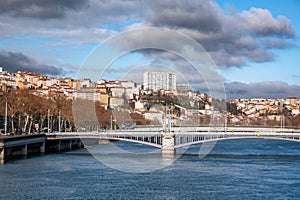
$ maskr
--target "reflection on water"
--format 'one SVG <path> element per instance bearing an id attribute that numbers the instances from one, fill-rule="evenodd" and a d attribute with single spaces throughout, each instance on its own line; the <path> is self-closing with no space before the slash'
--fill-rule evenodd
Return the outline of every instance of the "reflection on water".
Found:
<path id="1" fill-rule="evenodd" d="M 299 171 L 300 161 L 300 143 L 284 141 L 264 140 L 252 139 L 254 140 L 231 140 L 218 142 L 210 154 L 203 158 L 198 155 L 201 146 L 195 145 L 188 148 L 177 149 L 177 152 L 185 152 L 184 155 L 177 155 L 171 159 L 173 163 L 155 171 L 140 173 L 128 173 L 111 168 L 97 160 L 84 149 L 66 153 L 37 156 L 26 159 L 12 161 L 0 167 L 0 199 L 263 199 L 294 199 L 299 198 L 300 175 Z M 125 151 L 121 153 L 111 151 L 111 145 L 93 146 L 89 150 L 99 156 L 117 165 L 125 165 L 128 171 L 137 171 L 156 160 L 162 162 L 162 158 L 159 149 L 131 143 L 117 142 L 114 146 Z M 129 160 L 135 165 L 129 165 L 125 160 Z M 149 169 L 155 164 L 151 163 Z"/>
<path id="2" fill-rule="evenodd" d="M 166 156 L 161 154 L 161 149 L 150 147 L 140 144 L 133 143 L 127 142 L 122 142 L 118 141 L 120 142 L 116 142 L 104 145 L 95 145 L 88 148 L 87 147 L 87 151 L 92 155 L 100 162 L 111 168 L 121 171 L 125 172 L 136 173 L 140 173 L 151 172 L 165 167 L 172 164 L 179 156 L 171 155 Z"/>

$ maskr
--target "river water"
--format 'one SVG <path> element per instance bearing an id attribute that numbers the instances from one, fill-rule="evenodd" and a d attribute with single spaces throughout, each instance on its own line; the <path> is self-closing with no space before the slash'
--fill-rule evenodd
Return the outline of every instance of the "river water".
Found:
<path id="1" fill-rule="evenodd" d="M 187 149 L 182 149 L 177 152 L 186 150 L 184 155 L 166 159 L 169 161 L 173 159 L 173 163 L 154 171 L 136 173 L 143 168 L 144 158 L 151 159 L 162 159 L 154 148 L 137 144 L 122 142 L 92 147 L 94 157 L 84 149 L 78 150 L 72 152 L 30 157 L 31 158 L 10 161 L 4 165 L 0 165 L 0 199 L 264 199 L 300 199 L 300 143 L 274 140 L 247 139 L 249 140 L 230 140 L 217 142 L 210 154 L 203 158 L 198 156 L 200 145 L 195 145 Z M 125 171 L 104 162 L 99 157 L 109 158 L 120 166 L 129 165 L 126 169 L 131 169 L 135 173 Z M 128 153 L 124 154 L 115 152 L 107 153 L 111 146 L 116 146 L 130 152 L 152 152 L 147 154 Z M 135 161 L 141 168 L 134 171 L 136 166 L 123 162 L 122 157 L 128 158 L 130 162 Z M 94 151 L 99 151 L 96 157 Z"/>

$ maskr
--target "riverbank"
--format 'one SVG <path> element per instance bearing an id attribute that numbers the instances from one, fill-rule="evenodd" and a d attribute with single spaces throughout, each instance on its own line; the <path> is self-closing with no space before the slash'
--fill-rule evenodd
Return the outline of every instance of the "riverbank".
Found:
<path id="1" fill-rule="evenodd" d="M 36 135 L 31 135 L 9 136 L 0 136 L 0 164 L 4 164 L 8 160 L 12 159 L 25 158 L 30 156 L 43 154 L 48 153 L 52 153 L 69 151 L 80 148 L 84 147 L 83 143 L 82 143 L 80 138 L 49 138 L 44 134 L 34 134 Z"/>

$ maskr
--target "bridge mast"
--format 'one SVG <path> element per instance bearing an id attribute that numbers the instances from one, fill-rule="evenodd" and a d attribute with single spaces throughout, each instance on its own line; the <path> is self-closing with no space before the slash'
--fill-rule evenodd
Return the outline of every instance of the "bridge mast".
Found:
<path id="1" fill-rule="evenodd" d="M 171 105 L 166 105 L 166 111 L 164 114 L 163 126 L 163 130 L 162 147 L 162 154 L 165 155 L 173 155 L 176 153 L 175 148 L 175 135 L 173 131 L 172 130 L 172 122 L 171 109 Z M 166 126 L 167 124 L 167 128 Z"/>

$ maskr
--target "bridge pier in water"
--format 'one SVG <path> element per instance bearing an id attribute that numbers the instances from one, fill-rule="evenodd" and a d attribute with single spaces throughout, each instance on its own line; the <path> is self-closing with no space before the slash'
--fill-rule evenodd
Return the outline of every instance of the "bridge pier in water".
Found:
<path id="1" fill-rule="evenodd" d="M 110 144 L 111 143 L 110 140 L 106 139 L 98 139 L 98 144 Z"/>
<path id="2" fill-rule="evenodd" d="M 82 148 L 83 145 L 81 139 L 79 138 L 70 138 L 64 139 L 56 138 L 58 139 L 53 139 L 47 140 L 47 148 L 46 146 L 47 152 L 58 152 L 73 151 L 71 150 Z"/>
<path id="3" fill-rule="evenodd" d="M 163 134 L 162 141 L 162 155 L 174 155 L 176 153 L 175 144 L 175 134 L 173 133 L 167 132 Z"/>
<path id="4" fill-rule="evenodd" d="M 22 148 L 22 157 L 27 157 L 28 149 L 27 144 L 25 144 Z"/>
<path id="5" fill-rule="evenodd" d="M 4 162 L 4 154 L 5 156 L 4 152 L 4 148 L 0 148 L 0 164 L 3 164 Z"/>

